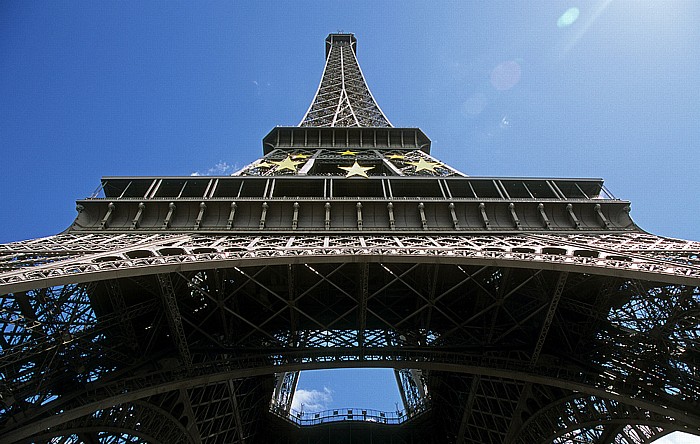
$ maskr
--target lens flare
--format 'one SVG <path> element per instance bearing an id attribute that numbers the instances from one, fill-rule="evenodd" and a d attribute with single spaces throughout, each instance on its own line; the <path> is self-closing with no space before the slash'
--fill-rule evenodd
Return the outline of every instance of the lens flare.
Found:
<path id="1" fill-rule="evenodd" d="M 469 117 L 474 117 L 478 115 L 485 109 L 488 104 L 488 99 L 484 94 L 480 93 L 476 93 L 468 98 L 462 105 L 462 112 L 464 116 Z"/>
<path id="2" fill-rule="evenodd" d="M 557 21 L 557 25 L 559 28 L 563 28 L 567 27 L 571 25 L 578 19 L 580 12 L 577 7 L 571 7 L 561 15 Z"/>
<path id="3" fill-rule="evenodd" d="M 493 87 L 499 91 L 504 91 L 513 88 L 520 80 L 522 71 L 519 63 L 513 60 L 503 62 L 494 68 L 491 73 L 490 80 Z"/>

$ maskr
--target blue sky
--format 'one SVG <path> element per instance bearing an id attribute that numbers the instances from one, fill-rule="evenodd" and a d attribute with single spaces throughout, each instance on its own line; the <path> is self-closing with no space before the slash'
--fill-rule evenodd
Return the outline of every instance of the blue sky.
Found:
<path id="1" fill-rule="evenodd" d="M 700 151 L 700 1 L 541 0 L 534 2 L 492 1 L 474 2 L 372 1 L 208 2 L 56 2 L 4 1 L 0 7 L 0 145 L 2 151 L 0 243 L 48 235 L 64 230 L 75 216 L 74 200 L 88 196 L 98 185 L 101 175 L 157 175 L 228 174 L 261 155 L 261 138 L 275 125 L 297 125 L 318 86 L 324 62 L 324 37 L 330 32 L 354 32 L 358 39 L 358 57 L 373 94 L 395 126 L 420 126 L 433 140 L 433 155 L 470 175 L 600 177 L 617 197 L 632 200 L 632 216 L 643 229 L 663 235 L 700 241 L 697 212 L 700 183 L 697 179 Z"/>

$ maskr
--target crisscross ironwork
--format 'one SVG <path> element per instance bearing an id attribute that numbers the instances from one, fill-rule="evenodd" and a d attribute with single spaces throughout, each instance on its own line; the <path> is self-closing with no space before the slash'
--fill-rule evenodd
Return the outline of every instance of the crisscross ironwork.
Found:
<path id="1" fill-rule="evenodd" d="M 63 234 L 0 245 L 0 442 L 115 443 L 139 441 L 196 443 L 327 443 L 349 435 L 377 443 L 646 443 L 677 429 L 700 435 L 700 243 L 657 236 L 643 231 L 629 217 L 629 203 L 610 196 L 599 180 L 470 178 L 430 156 L 430 142 L 419 129 L 393 128 L 373 99 L 357 62 L 355 37 L 347 33 L 328 37 L 326 65 L 319 89 L 299 128 L 278 128 L 264 139 L 265 156 L 229 178 L 110 178 L 104 181 L 105 195 L 79 201 L 76 222 Z M 394 368 L 404 406 L 395 417 L 366 409 L 296 413 L 290 409 L 300 370 L 370 367 Z"/>

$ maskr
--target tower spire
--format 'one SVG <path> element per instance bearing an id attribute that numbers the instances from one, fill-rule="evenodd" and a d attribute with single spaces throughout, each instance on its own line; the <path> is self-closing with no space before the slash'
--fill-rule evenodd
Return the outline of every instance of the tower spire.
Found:
<path id="1" fill-rule="evenodd" d="M 326 39 L 326 63 L 319 87 L 309 108 L 298 126 L 325 127 L 393 127 L 377 104 L 368 87 L 356 57 L 356 37 L 352 34 L 330 34 Z"/>

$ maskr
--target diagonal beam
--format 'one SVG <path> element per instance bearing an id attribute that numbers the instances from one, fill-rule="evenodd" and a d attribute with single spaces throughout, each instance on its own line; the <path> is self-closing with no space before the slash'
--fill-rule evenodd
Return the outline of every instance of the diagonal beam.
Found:
<path id="1" fill-rule="evenodd" d="M 206 276 L 209 283 L 209 288 L 214 289 L 214 293 L 217 303 L 217 311 L 219 316 L 219 320 L 222 327 L 224 336 L 227 342 L 229 341 L 232 335 L 229 325 L 226 321 L 226 314 L 220 307 L 224 304 L 223 300 L 224 288 L 224 282 L 222 278 L 220 270 L 213 269 L 207 272 Z M 204 324 L 205 320 L 201 323 Z"/>
<path id="2" fill-rule="evenodd" d="M 234 266 L 234 270 L 235 270 L 253 282 L 261 288 L 265 289 L 268 293 L 284 303 L 286 307 L 301 314 L 313 322 L 318 324 L 319 326 L 321 325 L 318 321 L 294 304 L 295 301 L 291 301 L 285 298 L 281 295 L 270 288 L 255 277 L 248 274 L 240 268 Z M 286 308 L 282 309 L 275 315 L 280 314 L 286 310 Z"/>
<path id="3" fill-rule="evenodd" d="M 222 309 L 248 325 L 257 331 L 270 339 L 275 343 L 282 345 L 279 340 L 263 329 L 258 325 L 252 322 L 243 316 L 239 314 L 226 305 L 221 305 Z M 179 273 L 179 277 L 180 276 L 185 279 L 198 291 L 203 295 L 207 297 L 214 302 L 218 304 L 219 300 L 212 295 L 196 283 L 183 274 Z M 242 342 L 243 339 L 239 339 L 238 342 Z M 249 336 L 248 334 L 246 338 Z"/>
<path id="4" fill-rule="evenodd" d="M 560 272 L 554 291 L 551 297 L 550 304 L 534 349 L 527 367 L 531 370 L 535 366 L 538 360 L 555 314 L 557 309 L 558 304 L 563 292 L 568 276 L 568 272 Z"/>
<path id="5" fill-rule="evenodd" d="M 395 280 L 394 281 L 400 282 L 410 290 L 421 299 L 424 301 L 424 308 L 430 305 L 430 299 L 426 298 L 426 296 L 416 289 L 411 285 L 405 281 L 402 277 L 405 273 L 400 276 L 395 273 L 387 267 L 383 267 L 390 275 L 394 276 Z M 433 304 L 432 306 L 435 310 L 439 312 L 447 319 L 455 325 L 458 326 L 459 322 L 443 310 Z M 407 321 L 411 317 L 404 317 L 404 319 L 399 322 L 397 326 L 402 324 Z"/>
<path id="6" fill-rule="evenodd" d="M 180 387 L 179 391 L 179 398 L 183 405 L 184 406 L 183 413 L 188 419 L 186 427 L 193 441 L 193 444 L 202 444 L 201 436 L 198 429 L 197 420 L 196 416 L 192 407 L 192 401 L 186 389 Z"/>
<path id="7" fill-rule="evenodd" d="M 465 404 L 458 434 L 456 444 L 464 444 L 466 431 L 476 398 L 476 393 L 479 387 L 481 379 L 481 375 L 474 375 L 467 400 Z"/>
<path id="8" fill-rule="evenodd" d="M 456 327 L 443 334 L 443 338 L 460 329 L 467 332 L 464 327 L 481 316 L 494 308 L 498 308 L 501 304 L 501 301 L 507 299 L 531 280 L 540 274 L 543 270 L 538 270 L 517 286 L 506 293 L 499 295 L 499 298 L 494 298 L 494 302 L 462 322 Z M 492 297 L 493 297 L 488 290 L 478 283 L 478 281 L 474 280 L 475 283 Z"/>
<path id="9" fill-rule="evenodd" d="M 241 444 L 246 444 L 246 436 L 241 419 L 240 410 L 236 394 L 236 391 L 232 380 L 228 380 L 226 384 L 228 391 L 230 400 L 232 407 L 235 424 L 237 429 Z"/>
<path id="10" fill-rule="evenodd" d="M 358 331 L 358 345 L 360 348 L 360 359 L 364 361 L 365 334 L 367 315 L 368 289 L 369 287 L 369 265 L 367 262 L 360 264 L 360 281 L 358 311 L 358 322 L 359 326 Z"/>
<path id="11" fill-rule="evenodd" d="M 192 366 L 192 360 L 183 326 L 182 319 L 177 303 L 175 291 L 170 276 L 166 274 L 158 274 L 157 278 L 160 285 L 160 289 L 165 308 L 167 318 L 173 339 L 175 342 L 182 360 L 186 368 L 190 370 Z"/>
<path id="12" fill-rule="evenodd" d="M 297 291 L 295 279 L 295 266 L 290 263 L 287 267 L 288 302 L 287 303 L 289 307 L 290 327 L 290 340 L 293 346 L 298 344 L 298 315 L 295 309 L 296 304 L 295 300 Z"/>
<path id="13" fill-rule="evenodd" d="M 126 314 L 127 309 L 123 293 L 118 280 L 113 279 L 105 281 L 105 285 L 114 311 L 120 315 L 120 328 L 126 339 L 130 348 L 134 350 L 138 350 L 139 346 L 133 324 Z"/>
<path id="14" fill-rule="evenodd" d="M 393 277 L 393 279 L 377 290 L 370 295 L 369 294 L 368 300 L 373 298 L 392 285 L 397 281 L 398 281 L 405 276 L 409 274 L 420 265 L 420 263 L 416 263 L 410 267 L 398 276 L 394 273 L 390 273 Z M 379 264 L 382 265 L 384 264 Z"/>
<path id="15" fill-rule="evenodd" d="M 513 444 L 518 436 L 517 434 L 522 424 L 522 414 L 525 410 L 527 406 L 527 401 L 532 393 L 532 383 L 526 382 L 522 390 L 518 402 L 514 410 L 510 420 L 510 424 L 504 439 L 504 444 Z"/>
<path id="16" fill-rule="evenodd" d="M 429 290 L 429 302 L 428 311 L 425 317 L 425 327 L 426 333 L 430 331 L 430 324 L 431 324 L 433 308 L 435 304 L 436 300 L 437 281 L 438 281 L 439 264 L 435 264 L 433 267 L 431 277 L 430 275 Z M 422 310 L 422 307 L 418 309 L 418 310 Z"/>

